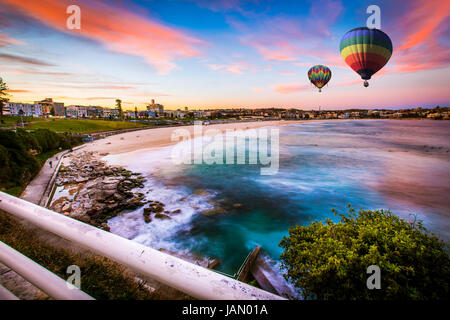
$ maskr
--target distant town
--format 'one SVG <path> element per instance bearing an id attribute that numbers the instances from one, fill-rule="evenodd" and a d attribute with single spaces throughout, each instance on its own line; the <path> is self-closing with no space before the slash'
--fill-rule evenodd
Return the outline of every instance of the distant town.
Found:
<path id="1" fill-rule="evenodd" d="M 238 120 L 267 120 L 290 119 L 361 119 L 365 118 L 384 119 L 421 118 L 439 120 L 450 120 L 450 108 L 437 106 L 433 108 L 419 108 L 393 110 L 387 109 L 369 109 L 327 110 L 306 110 L 278 108 L 256 109 L 225 109 L 191 110 L 187 107 L 176 110 L 165 110 L 164 106 L 152 100 L 145 110 L 122 110 L 121 101 L 116 99 L 117 108 L 109 108 L 98 106 L 65 105 L 61 102 L 56 102 L 51 98 L 47 98 L 41 101 L 37 101 L 33 103 L 7 102 L 2 110 L 3 115 L 24 116 L 28 117 L 45 118 L 85 119 L 130 120 L 209 120 L 219 119 Z"/>

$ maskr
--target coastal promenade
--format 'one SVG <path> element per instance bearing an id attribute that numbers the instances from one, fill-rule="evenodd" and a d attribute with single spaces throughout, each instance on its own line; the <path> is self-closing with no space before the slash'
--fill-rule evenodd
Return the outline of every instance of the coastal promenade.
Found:
<path id="1" fill-rule="evenodd" d="M 39 173 L 27 186 L 19 197 L 35 204 L 42 205 L 43 196 L 49 188 L 52 177 L 56 174 L 63 156 L 67 151 L 62 152 L 58 153 L 47 160 L 44 164 Z M 50 162 L 53 164 L 50 166 Z"/>
<path id="2" fill-rule="evenodd" d="M 25 200 L 35 204 L 43 206 L 49 194 L 52 187 L 52 182 L 56 176 L 64 155 L 68 153 L 68 149 L 54 155 L 45 162 L 39 173 L 28 185 L 22 193 L 20 197 Z M 15 295 L 18 299 L 25 300 L 48 299 L 48 296 L 42 291 L 33 285 L 18 274 L 6 266 L 0 263 L 0 284 Z M 48 233 L 37 228 L 33 225 L 24 221 L 20 221 L 26 226 L 42 238 L 49 239 L 49 235 Z M 56 236 L 50 236 L 53 238 L 51 242 L 55 244 Z M 50 161 L 52 162 L 52 166 L 50 166 Z M 56 241 L 62 240 L 61 238 Z"/>
<path id="3" fill-rule="evenodd" d="M 64 158 L 68 151 L 62 151 L 47 160 L 39 173 L 21 194 L 21 198 L 34 204 L 45 207 L 51 197 L 53 186 L 60 166 Z M 45 299 L 50 299 L 45 293 L 30 283 L 14 271 L 0 263 L 0 283 L 8 290 L 20 299 L 28 300 Z M 84 255 L 88 256 L 94 253 L 83 246 L 42 229 L 27 221 L 19 219 L 26 228 L 31 231 L 46 243 L 58 248 L 62 248 Z M 88 143 L 73 149 L 74 153 L 80 149 L 87 149 L 96 148 L 115 147 L 120 153 L 120 149 L 132 141 L 131 137 L 135 138 L 136 132 L 128 132 L 109 137 L 105 137 L 93 143 Z M 174 128 L 149 128 L 146 130 L 139 130 L 139 135 L 144 138 L 144 145 L 152 141 L 155 148 L 174 143 L 170 140 L 171 132 Z M 180 298 L 182 293 L 157 282 L 152 285 L 156 288 L 161 288 L 167 293 L 169 298 Z M 276 124 L 267 122 L 263 124 L 259 123 L 244 123 L 230 125 L 236 129 L 240 128 L 247 129 L 250 127 L 258 127 Z M 222 124 L 216 126 L 223 130 L 229 127 L 230 124 Z M 140 143 L 131 147 L 138 148 L 143 147 Z M 173 257 L 164 255 L 164 259 L 176 259 Z M 215 277 L 220 277 L 217 273 L 208 273 Z M 183 259 L 179 262 L 184 264 Z M 49 165 L 52 160 L 52 166 Z"/>

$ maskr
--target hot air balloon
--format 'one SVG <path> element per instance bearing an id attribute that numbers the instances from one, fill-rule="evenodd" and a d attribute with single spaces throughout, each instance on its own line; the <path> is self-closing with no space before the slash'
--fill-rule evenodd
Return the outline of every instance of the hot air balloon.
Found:
<path id="1" fill-rule="evenodd" d="M 367 80 L 371 79 L 371 76 L 381 69 L 388 61 L 392 54 L 393 49 L 391 40 L 387 34 L 378 29 L 370 29 L 366 27 L 360 27 L 348 31 L 343 37 L 340 43 L 340 48 L 341 56 L 350 67 L 361 76 L 364 81 L 365 88 L 369 85 Z"/>
<path id="2" fill-rule="evenodd" d="M 319 87 L 319 92 L 321 92 L 321 88 L 327 84 L 331 78 L 331 71 L 328 67 L 321 65 L 316 65 L 312 67 L 311 67 L 308 72 L 308 77 L 312 84 L 314 84 L 318 89 Z"/>

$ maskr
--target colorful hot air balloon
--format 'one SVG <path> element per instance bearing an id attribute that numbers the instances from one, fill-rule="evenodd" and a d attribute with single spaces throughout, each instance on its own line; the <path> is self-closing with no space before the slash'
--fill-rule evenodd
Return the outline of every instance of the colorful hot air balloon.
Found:
<path id="1" fill-rule="evenodd" d="M 314 84 L 318 89 L 319 87 L 319 92 L 321 92 L 321 88 L 327 84 L 331 78 L 331 71 L 328 67 L 321 65 L 316 65 L 309 69 L 308 73 L 308 77 L 312 84 Z"/>
<path id="2" fill-rule="evenodd" d="M 345 61 L 353 70 L 359 74 L 364 81 L 364 87 L 368 86 L 368 80 L 387 63 L 391 56 L 393 49 L 391 40 L 387 34 L 378 29 L 370 29 L 366 27 L 359 27 L 351 30 L 345 34 L 340 43 L 340 49 L 341 55 Z"/>

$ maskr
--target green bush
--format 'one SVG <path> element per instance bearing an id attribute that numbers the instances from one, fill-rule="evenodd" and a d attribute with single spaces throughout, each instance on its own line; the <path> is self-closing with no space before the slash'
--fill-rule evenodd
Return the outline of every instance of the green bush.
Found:
<path id="1" fill-rule="evenodd" d="M 0 188 L 8 192 L 8 189 L 17 187 L 18 186 L 24 187 L 39 171 L 40 167 L 40 162 L 28 153 L 22 139 L 15 133 L 11 131 L 0 131 Z"/>
<path id="2" fill-rule="evenodd" d="M 408 299 L 421 300 L 448 299 L 448 286 L 450 278 L 450 262 L 448 246 L 424 228 L 421 221 L 410 223 L 384 210 L 356 212 L 351 208 L 348 215 L 338 213 L 334 210 L 335 214 L 340 216 L 340 222 L 334 223 L 328 219 L 323 222 L 314 222 L 307 226 L 294 226 L 289 231 L 289 237 L 284 237 L 279 245 L 285 250 L 281 256 L 282 266 L 287 272 L 284 276 L 293 283 L 304 298 L 311 299 L 353 300 Z M 366 269 L 371 265 L 378 265 L 381 270 L 381 289 L 368 289 L 366 283 L 369 276 Z"/>
<path id="3" fill-rule="evenodd" d="M 80 137 L 74 137 L 67 135 L 61 135 L 46 129 L 39 129 L 33 132 L 28 132 L 22 129 L 17 129 L 17 133 L 11 130 L 0 130 L 0 190 L 10 193 L 16 196 L 20 194 L 22 189 L 30 182 L 39 171 L 46 159 L 59 151 L 59 149 L 68 149 L 82 142 Z M 34 150 L 40 154 L 33 156 L 29 151 Z"/>

